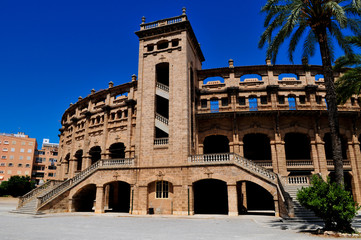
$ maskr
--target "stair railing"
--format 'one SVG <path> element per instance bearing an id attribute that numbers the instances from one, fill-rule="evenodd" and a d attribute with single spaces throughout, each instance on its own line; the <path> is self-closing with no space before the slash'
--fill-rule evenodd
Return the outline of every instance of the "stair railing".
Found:
<path id="1" fill-rule="evenodd" d="M 39 186 L 36 188 L 27 193 L 19 198 L 19 200 L 17 208 L 18 209 L 25 205 L 26 203 L 30 202 L 33 198 L 37 196 L 46 189 L 51 186 L 53 186 L 57 183 L 59 183 L 63 181 L 55 180 L 51 180 L 46 182 L 43 185 Z"/>

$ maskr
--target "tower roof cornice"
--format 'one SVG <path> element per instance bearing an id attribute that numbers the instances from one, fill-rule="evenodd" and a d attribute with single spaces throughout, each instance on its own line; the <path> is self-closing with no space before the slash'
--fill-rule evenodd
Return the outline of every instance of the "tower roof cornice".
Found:
<path id="1" fill-rule="evenodd" d="M 185 14 L 179 16 L 160 20 L 148 23 L 144 23 L 140 24 L 140 30 L 134 33 L 141 39 L 152 37 L 163 34 L 171 33 L 179 31 L 187 31 L 190 39 L 198 54 L 201 61 L 203 62 L 205 59 L 200 47 L 199 43 L 195 35 L 190 23 Z M 144 17 L 143 20 L 144 22 Z"/>

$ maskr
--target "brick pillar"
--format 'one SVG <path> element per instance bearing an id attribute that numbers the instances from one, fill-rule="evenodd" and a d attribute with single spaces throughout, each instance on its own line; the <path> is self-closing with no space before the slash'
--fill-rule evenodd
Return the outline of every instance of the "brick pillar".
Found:
<path id="1" fill-rule="evenodd" d="M 239 154 L 240 156 L 244 156 L 244 146 L 243 148 L 244 144 L 242 140 L 240 140 L 239 143 Z"/>
<path id="2" fill-rule="evenodd" d="M 355 140 L 358 142 L 357 138 L 348 142 L 348 146 L 349 158 L 351 165 L 352 173 L 353 177 L 352 180 L 352 188 L 355 201 L 360 202 L 361 202 L 360 187 L 359 175 L 357 169 L 358 168 L 357 163 L 357 159 L 356 152 L 354 146 L 354 142 Z M 358 146 L 358 144 L 356 144 L 356 149 Z"/>
<path id="3" fill-rule="evenodd" d="M 104 210 L 108 210 L 109 208 L 109 196 L 110 188 L 110 184 L 107 184 L 105 187 L 105 197 Z"/>
<path id="4" fill-rule="evenodd" d="M 352 172 L 355 177 L 355 173 L 357 174 L 358 178 L 353 177 L 353 182 L 358 182 L 358 186 L 360 184 L 361 178 L 361 158 L 360 143 L 356 135 L 353 135 L 353 144 L 354 154 L 355 158 L 354 159 L 356 167 L 355 169 L 353 165 L 352 166 Z M 354 193 L 355 192 L 357 197 L 359 197 L 361 196 L 361 192 L 360 185 L 357 189 L 355 185 Z M 359 198 L 355 199 L 359 204 L 361 203 L 361 199 Z"/>
<path id="5" fill-rule="evenodd" d="M 276 133 L 275 136 L 275 142 L 274 140 L 275 148 L 275 153 L 277 157 L 277 171 L 275 171 L 283 176 L 287 176 L 288 175 L 286 161 L 285 146 L 285 142 L 283 141 L 282 140 L 280 135 Z"/>
<path id="6" fill-rule="evenodd" d="M 104 213 L 104 204 L 105 200 L 104 195 L 104 190 L 103 186 L 98 186 L 97 184 L 96 189 L 96 194 L 95 209 L 95 213 Z"/>
<path id="7" fill-rule="evenodd" d="M 228 215 L 231 216 L 238 216 L 238 203 L 237 192 L 237 188 L 236 184 L 227 184 L 228 198 Z"/>
<path id="8" fill-rule="evenodd" d="M 271 153 L 272 163 L 273 171 L 276 173 L 280 172 L 278 170 L 278 162 L 277 155 L 276 144 L 274 140 L 272 140 L 270 141 Z"/>
<path id="9" fill-rule="evenodd" d="M 204 154 L 204 145 L 202 144 L 198 144 L 198 154 Z"/>
<path id="10" fill-rule="evenodd" d="M 326 180 L 328 175 L 327 163 L 326 159 L 325 148 L 324 143 L 319 135 L 320 134 L 316 134 L 315 138 L 317 149 L 318 156 L 318 160 L 319 170 L 323 179 Z"/>
<path id="11" fill-rule="evenodd" d="M 69 167 L 68 178 L 72 178 L 75 174 L 76 168 L 76 159 L 72 158 L 74 159 L 70 159 L 69 162 Z"/>
<path id="12" fill-rule="evenodd" d="M 187 196 L 187 214 L 192 215 L 194 215 L 194 196 L 193 185 L 188 185 L 187 194 L 188 198 Z"/>
<path id="13" fill-rule="evenodd" d="M 310 142 L 311 152 L 311 159 L 313 163 L 314 169 L 314 173 L 320 173 L 320 169 L 318 155 L 317 146 L 316 141 L 312 141 Z"/>
<path id="14" fill-rule="evenodd" d="M 246 183 L 247 182 L 243 182 L 240 184 L 242 184 L 241 188 L 242 196 L 242 204 L 245 210 L 247 211 L 248 207 L 247 200 Z"/>
<path id="15" fill-rule="evenodd" d="M 91 165 L 91 157 L 87 155 L 88 156 L 83 156 L 82 170 L 86 169 L 87 168 Z"/>
<path id="16" fill-rule="evenodd" d="M 147 186 L 137 186 L 139 187 L 134 187 L 134 207 L 133 214 L 142 215 L 146 215 L 148 211 L 147 206 L 148 208 L 148 190 Z"/>

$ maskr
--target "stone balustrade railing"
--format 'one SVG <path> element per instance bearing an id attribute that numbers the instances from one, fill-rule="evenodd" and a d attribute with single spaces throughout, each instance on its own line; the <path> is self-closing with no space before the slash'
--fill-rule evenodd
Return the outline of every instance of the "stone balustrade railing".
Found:
<path id="1" fill-rule="evenodd" d="M 183 16 L 174 17 L 157 21 L 155 22 L 146 23 L 142 23 L 140 26 L 140 30 L 145 30 L 150 29 L 167 25 L 169 25 L 184 21 L 188 20 L 187 19 L 186 15 L 181 15 Z"/>
<path id="2" fill-rule="evenodd" d="M 56 197 L 73 187 L 79 183 L 84 179 L 89 176 L 97 170 L 103 168 L 105 168 L 109 166 L 115 166 L 119 167 L 130 166 L 134 165 L 134 159 L 130 158 L 125 158 L 127 159 L 103 159 L 96 162 L 84 170 L 75 175 L 72 179 L 68 179 L 59 185 L 55 188 L 43 195 L 39 197 L 38 198 L 38 202 L 37 209 L 38 209 Z"/>
<path id="3" fill-rule="evenodd" d="M 260 166 L 252 161 L 245 158 L 234 153 L 221 153 L 217 154 L 211 154 L 193 155 L 188 157 L 188 162 L 191 163 L 203 164 L 226 163 L 233 163 L 269 181 L 276 182 L 277 180 L 277 175 L 274 173 Z"/>
<path id="4" fill-rule="evenodd" d="M 346 166 L 351 166 L 351 162 L 347 160 L 343 160 L 343 165 Z M 327 160 L 327 166 L 333 166 L 334 165 L 333 160 Z"/>
<path id="5" fill-rule="evenodd" d="M 167 138 L 157 138 L 155 139 L 154 140 L 154 145 L 167 145 L 169 141 L 169 139 Z"/>
<path id="6" fill-rule="evenodd" d="M 134 164 L 134 158 L 123 158 L 119 159 L 109 159 L 103 160 L 103 165 L 101 166 L 133 166 Z"/>
<path id="7" fill-rule="evenodd" d="M 254 162 L 258 165 L 264 167 L 272 167 L 272 161 L 270 160 L 253 160 L 253 162 Z"/>
<path id="8" fill-rule="evenodd" d="M 156 85 L 156 87 L 164 91 L 169 92 L 169 87 L 167 85 L 157 82 Z"/>
<path id="9" fill-rule="evenodd" d="M 156 119 L 165 124 L 168 125 L 168 119 L 161 115 L 157 113 L 156 112 L 155 117 Z"/>
<path id="10" fill-rule="evenodd" d="M 313 166 L 313 161 L 311 160 L 307 160 L 308 159 L 304 160 L 286 160 L 286 165 L 289 166 Z"/>
<path id="11" fill-rule="evenodd" d="M 310 176 L 285 176 L 287 177 L 283 177 L 283 178 L 285 185 L 306 185 L 310 183 Z"/>
<path id="12" fill-rule="evenodd" d="M 59 184 L 63 181 L 53 180 L 52 180 L 45 182 L 43 185 L 39 186 L 31 191 L 27 193 L 19 198 L 18 208 L 22 207 L 23 206 L 27 203 L 32 199 L 40 194 L 46 189 L 51 186 L 53 186 L 57 184 Z"/>

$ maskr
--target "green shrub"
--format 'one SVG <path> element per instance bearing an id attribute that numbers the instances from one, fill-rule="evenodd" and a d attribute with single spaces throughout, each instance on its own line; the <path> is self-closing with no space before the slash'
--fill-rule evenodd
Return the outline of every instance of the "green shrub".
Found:
<path id="1" fill-rule="evenodd" d="M 31 190 L 35 188 L 35 182 L 31 180 L 29 176 L 11 176 L 8 181 L 3 181 L 0 186 L 0 196 L 5 195 L 10 195 L 14 197 L 22 196 L 23 195 Z"/>
<path id="2" fill-rule="evenodd" d="M 354 232 L 351 225 L 352 219 L 356 216 L 357 212 L 360 208 L 353 199 L 350 193 L 343 188 L 345 187 L 333 182 L 331 183 L 329 177 L 326 183 L 319 175 L 313 175 L 311 181 L 311 187 L 303 188 L 297 193 L 297 198 L 301 205 L 308 209 L 312 210 L 315 214 L 315 215 L 323 220 L 325 224 L 325 230 L 330 230 L 344 232 Z"/>

